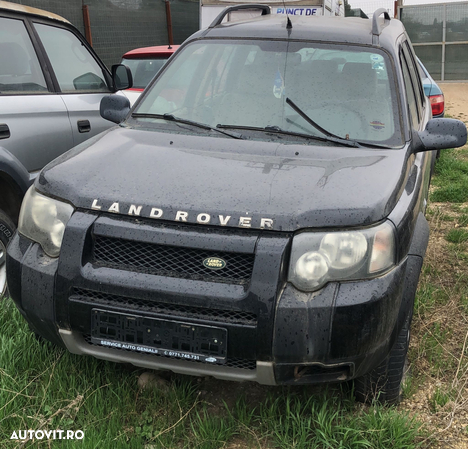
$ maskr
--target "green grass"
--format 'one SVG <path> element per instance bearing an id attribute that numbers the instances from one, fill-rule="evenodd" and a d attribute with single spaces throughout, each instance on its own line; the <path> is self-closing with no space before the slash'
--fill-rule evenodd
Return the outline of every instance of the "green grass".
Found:
<path id="1" fill-rule="evenodd" d="M 463 203 L 468 201 L 468 159 L 464 158 L 468 156 L 468 148 L 460 150 L 445 150 L 441 151 L 441 155 L 435 167 L 434 176 L 432 184 L 437 187 L 430 197 L 431 200 L 436 202 Z"/>
<path id="2" fill-rule="evenodd" d="M 343 401 L 337 402 L 335 397 L 305 397 L 286 395 L 282 395 L 264 406 L 261 411 L 262 421 L 273 424 L 274 431 L 272 436 L 277 443 L 274 447 L 287 448 L 346 448 L 353 449 L 364 448 L 385 449 L 390 447 L 407 448 L 413 448 L 421 446 L 416 442 L 420 436 L 417 421 L 406 414 L 391 408 L 386 408 L 376 405 L 365 411 L 356 412 L 352 402 Z"/>
<path id="3" fill-rule="evenodd" d="M 446 240 L 449 242 L 457 244 L 463 243 L 467 241 L 468 241 L 468 230 L 464 229 L 456 228 L 452 229 L 450 229 L 446 235 Z"/>
<path id="4" fill-rule="evenodd" d="M 429 206 L 426 211 L 426 216 L 429 217 L 437 217 L 437 219 L 448 222 L 452 222 L 456 219 L 454 217 L 448 214 L 443 213 L 438 207 L 434 208 L 433 208 Z"/>
<path id="5" fill-rule="evenodd" d="M 248 397 L 239 396 L 231 408 L 221 402 L 217 409 L 209 402 L 201 399 L 200 384 L 196 378 L 173 375 L 169 381 L 169 388 L 140 390 L 137 386 L 137 378 L 144 370 L 71 354 L 50 344 L 37 341 L 10 300 L 3 300 L 0 314 L 0 447 L 22 447 L 20 442 L 9 441 L 13 432 L 26 429 L 45 429 L 84 430 L 85 436 L 83 441 L 69 440 L 53 442 L 63 448 L 180 448 L 197 448 L 204 449 L 221 448 L 233 442 L 245 447 L 276 448 L 340 448 L 345 449 L 376 448 L 418 448 L 426 435 L 418 421 L 395 409 L 376 405 L 369 408 L 355 403 L 349 390 L 332 389 L 319 392 L 308 387 L 266 389 L 268 393 L 259 403 L 250 403 Z M 24 447 L 49 447 L 46 440 L 27 443 Z M 226 388 L 225 397 L 233 384 L 219 381 Z"/>
<path id="6" fill-rule="evenodd" d="M 430 278 L 428 279 L 423 275 L 418 288 L 415 299 L 414 312 L 417 316 L 423 317 L 433 312 L 439 307 L 446 304 L 450 299 L 450 297 L 446 290 L 440 288 L 436 283 L 432 282 Z"/>
<path id="7" fill-rule="evenodd" d="M 455 360 L 451 354 L 446 351 L 445 344 L 451 336 L 451 328 L 446 327 L 439 322 L 435 322 L 427 328 L 427 332 L 423 336 L 421 341 L 419 350 L 428 360 L 430 368 L 430 374 L 436 377 L 440 376 L 443 372 L 447 372 L 455 367 Z"/>
<path id="8" fill-rule="evenodd" d="M 459 226 L 463 227 L 467 227 L 468 225 L 468 214 L 464 213 L 458 218 L 458 222 Z"/>
<path id="9" fill-rule="evenodd" d="M 452 400 L 452 395 L 451 391 L 446 391 L 439 387 L 437 387 L 435 391 L 430 398 L 430 402 L 432 413 L 436 413 L 441 409 L 451 400 Z"/>

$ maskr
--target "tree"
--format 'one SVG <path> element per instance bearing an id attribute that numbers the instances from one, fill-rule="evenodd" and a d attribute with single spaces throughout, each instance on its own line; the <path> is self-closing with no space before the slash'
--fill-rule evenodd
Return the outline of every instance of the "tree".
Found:
<path id="1" fill-rule="evenodd" d="M 344 0 L 345 10 L 345 16 L 348 16 L 349 12 L 351 9 L 352 8 L 348 1 L 349 0 Z"/>

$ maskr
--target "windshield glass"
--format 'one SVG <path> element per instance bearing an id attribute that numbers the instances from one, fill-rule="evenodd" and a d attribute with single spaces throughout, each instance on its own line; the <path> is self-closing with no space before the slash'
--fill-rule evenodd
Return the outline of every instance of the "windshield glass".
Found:
<path id="1" fill-rule="evenodd" d="M 393 83 L 391 65 L 385 53 L 379 50 L 361 46 L 321 45 L 315 43 L 270 41 L 227 41 L 206 40 L 186 46 L 170 64 L 151 87 L 134 112 L 138 114 L 157 115 L 169 113 L 180 118 L 206 124 L 213 127 L 220 125 L 230 125 L 238 127 L 276 127 L 281 130 L 323 137 L 323 133 L 292 108 L 289 99 L 307 116 L 320 127 L 332 134 L 343 138 L 398 147 L 402 142 L 396 98 L 390 87 Z M 262 139 L 271 141 L 271 135 L 264 133 Z M 154 122 L 163 120 L 155 117 Z M 138 120 L 150 120 L 146 117 Z"/>
<path id="2" fill-rule="evenodd" d="M 167 60 L 169 58 L 160 59 L 123 59 L 121 63 L 129 67 L 131 71 L 133 78 L 133 87 L 136 88 L 144 89 L 161 68 Z"/>

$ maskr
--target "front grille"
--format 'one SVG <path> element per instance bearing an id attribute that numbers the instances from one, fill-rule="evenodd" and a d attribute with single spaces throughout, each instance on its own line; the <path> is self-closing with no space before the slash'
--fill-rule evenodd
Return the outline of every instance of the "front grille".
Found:
<path id="1" fill-rule="evenodd" d="M 251 370 L 256 370 L 256 361 L 238 358 L 227 358 L 226 363 L 224 364 L 210 363 L 210 365 L 226 366 L 227 367 L 240 369 Z M 136 352 L 128 349 L 117 348 L 100 345 L 93 343 L 91 339 L 91 335 L 87 334 L 83 334 L 83 337 L 87 344 L 95 346 L 104 347 L 110 350 L 115 351 Z M 206 363 L 201 362 L 189 359 L 184 359 L 177 357 L 170 357 L 159 354 L 151 354 L 152 357 L 156 357 L 169 358 L 187 361 L 193 363 L 202 363 L 206 366 Z M 149 355 L 145 352 L 141 354 Z"/>
<path id="2" fill-rule="evenodd" d="M 93 303 L 94 304 L 110 305 L 151 312 L 157 314 L 162 314 L 184 319 L 196 319 L 243 325 L 253 326 L 257 326 L 257 318 L 256 314 L 249 312 L 217 309 L 166 303 L 144 299 L 139 299 L 82 289 L 78 288 L 73 288 L 72 293 L 71 300 L 79 300 Z"/>
<path id="3" fill-rule="evenodd" d="M 160 275 L 165 276 L 219 282 L 239 284 L 247 284 L 250 280 L 253 268 L 254 258 L 253 254 L 236 253 L 195 249 L 135 241 L 95 235 L 93 254 L 95 262 L 114 268 Z M 227 265 L 223 268 L 216 271 L 203 266 L 203 261 L 211 256 L 223 259 Z"/>

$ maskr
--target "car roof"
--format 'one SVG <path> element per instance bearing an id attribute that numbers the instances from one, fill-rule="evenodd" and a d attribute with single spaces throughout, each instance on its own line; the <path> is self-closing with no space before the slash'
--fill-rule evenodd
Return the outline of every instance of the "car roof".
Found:
<path id="1" fill-rule="evenodd" d="M 60 21 L 65 23 L 70 24 L 70 22 L 64 18 L 56 14 L 47 11 L 32 7 L 22 5 L 5 1 L 0 0 L 0 11 L 3 10 L 18 12 L 43 17 L 54 20 Z"/>
<path id="2" fill-rule="evenodd" d="M 227 22 L 196 33 L 193 38 L 207 37 L 212 38 L 237 38 L 282 39 L 316 41 L 368 45 L 376 45 L 372 32 L 373 20 L 356 17 L 320 16 L 309 17 L 289 16 L 293 28 L 286 29 L 286 16 L 277 14 L 268 14 L 253 19 L 235 22 Z M 384 22 L 383 17 L 376 20 L 382 25 L 377 46 L 394 50 L 396 40 L 405 30 L 403 24 L 396 19 Z"/>
<path id="3" fill-rule="evenodd" d="M 173 45 L 171 46 L 165 45 L 161 46 L 153 46 L 134 49 L 127 52 L 123 55 L 123 58 L 130 58 L 128 59 L 136 58 L 157 56 L 162 57 L 168 57 L 174 53 L 181 45 Z"/>

